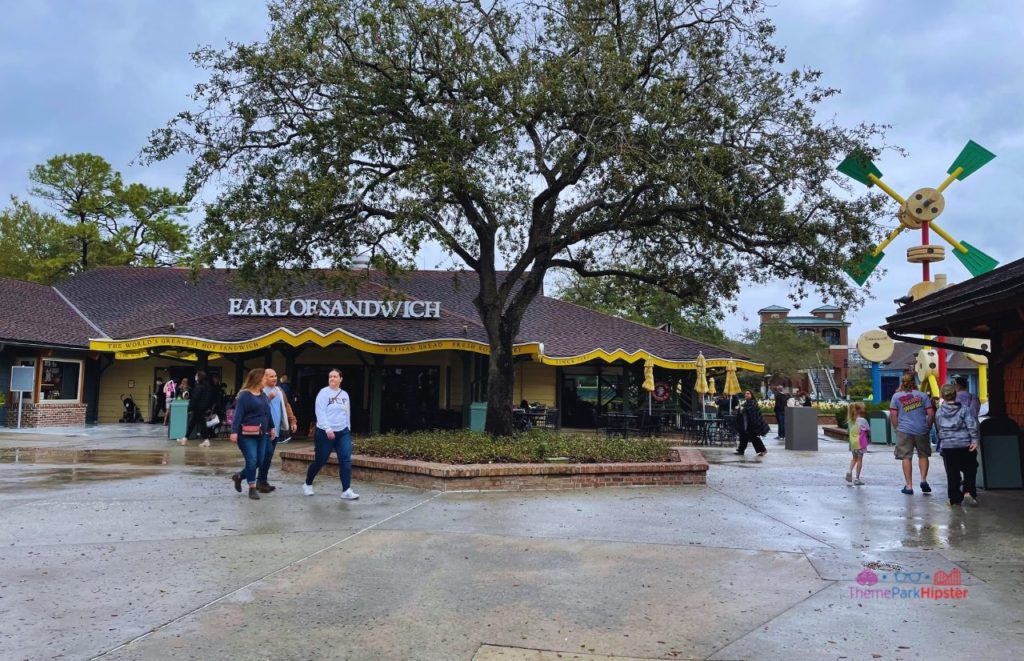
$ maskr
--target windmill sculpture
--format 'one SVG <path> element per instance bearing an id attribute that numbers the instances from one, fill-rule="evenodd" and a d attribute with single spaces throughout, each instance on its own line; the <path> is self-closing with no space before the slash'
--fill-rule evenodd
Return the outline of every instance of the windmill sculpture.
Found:
<path id="1" fill-rule="evenodd" d="M 967 242 L 958 241 L 935 222 L 945 209 L 943 193 L 953 181 L 965 179 L 993 159 L 995 155 L 973 141 L 969 141 L 948 169 L 946 178 L 937 188 L 921 187 L 905 199 L 882 181 L 882 171 L 862 152 L 851 153 L 837 168 L 840 172 L 869 187 L 876 185 L 900 204 L 897 215 L 900 225 L 889 234 L 884 241 L 846 270 L 858 285 L 863 285 L 884 257 L 884 249 L 903 232 L 908 230 L 921 230 L 921 244 L 907 249 L 907 261 L 922 264 L 922 282 L 911 288 L 910 295 L 916 300 L 946 286 L 946 276 L 938 273 L 932 282 L 929 264 L 945 260 L 945 247 L 929 243 L 929 230 L 932 230 L 953 247 L 953 254 L 973 276 L 983 275 L 995 268 L 999 263 Z M 946 381 L 945 352 L 939 352 L 938 379 L 942 384 Z"/>

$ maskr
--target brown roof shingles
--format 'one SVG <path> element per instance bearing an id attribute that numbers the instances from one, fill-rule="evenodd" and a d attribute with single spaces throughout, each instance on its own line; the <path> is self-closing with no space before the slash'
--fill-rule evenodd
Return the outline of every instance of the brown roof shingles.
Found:
<path id="1" fill-rule="evenodd" d="M 125 339 L 155 335 L 184 335 L 217 341 L 238 342 L 262 336 L 283 327 L 296 334 L 310 328 L 325 334 L 338 328 L 369 341 L 379 343 L 410 342 L 443 338 L 488 341 L 473 302 L 479 286 L 474 273 L 463 271 L 412 271 L 401 274 L 396 281 L 389 281 L 380 272 L 367 271 L 367 280 L 358 284 L 355 293 L 325 291 L 322 285 L 308 284 L 281 298 L 370 299 L 393 298 L 385 293 L 389 287 L 405 293 L 412 300 L 441 301 L 441 319 L 372 319 L 354 318 L 234 317 L 227 314 L 228 298 L 253 296 L 238 292 L 229 270 L 204 270 L 193 280 L 185 269 L 119 267 L 98 269 L 77 276 L 60 286 L 61 292 L 112 338 Z M 545 356 L 569 358 L 600 349 L 610 353 L 620 349 L 630 354 L 643 349 L 658 357 L 674 361 L 692 361 L 702 351 L 706 358 L 745 358 L 717 347 L 540 295 L 531 304 L 523 321 L 516 343 L 543 342 Z"/>
<path id="2" fill-rule="evenodd" d="M 88 348 L 89 339 L 98 335 L 50 286 L 5 278 L 0 279 L 0 342 L 63 347 Z"/>

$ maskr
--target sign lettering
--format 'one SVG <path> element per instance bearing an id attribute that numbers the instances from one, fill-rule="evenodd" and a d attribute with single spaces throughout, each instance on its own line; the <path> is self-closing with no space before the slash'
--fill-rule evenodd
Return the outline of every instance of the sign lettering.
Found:
<path id="1" fill-rule="evenodd" d="M 228 302 L 228 315 L 233 316 L 270 317 L 282 317 L 365 318 L 406 318 L 411 319 L 440 318 L 441 309 L 439 301 L 352 300 L 308 299 L 248 299 L 230 298 Z"/>

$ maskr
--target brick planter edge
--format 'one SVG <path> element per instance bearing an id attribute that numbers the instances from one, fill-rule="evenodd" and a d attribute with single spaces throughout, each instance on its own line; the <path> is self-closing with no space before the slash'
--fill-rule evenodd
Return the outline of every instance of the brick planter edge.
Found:
<path id="1" fill-rule="evenodd" d="M 353 481 L 389 484 L 439 491 L 532 490 L 579 489 L 612 486 L 671 486 L 691 484 L 705 484 L 708 464 L 699 450 L 691 448 L 672 448 L 677 461 L 649 463 L 527 464 L 453 464 L 353 455 Z M 284 472 L 304 473 L 313 459 L 313 450 L 279 452 Z M 333 454 L 319 475 L 338 476 L 338 462 Z"/>

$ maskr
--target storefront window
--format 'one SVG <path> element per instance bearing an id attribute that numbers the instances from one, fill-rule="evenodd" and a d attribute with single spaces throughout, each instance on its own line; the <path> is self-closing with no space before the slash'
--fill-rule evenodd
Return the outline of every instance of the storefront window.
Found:
<path id="1" fill-rule="evenodd" d="M 42 364 L 42 380 L 40 386 L 40 401 L 79 401 L 79 387 L 82 368 L 82 361 L 43 359 Z"/>
<path id="2" fill-rule="evenodd" d="M 624 386 L 624 378 L 620 369 L 616 367 L 607 367 L 600 371 L 590 367 L 577 367 L 565 369 L 562 384 L 563 425 L 584 428 L 594 427 L 597 423 L 597 416 L 610 412 L 621 412 L 625 409 Z"/>

